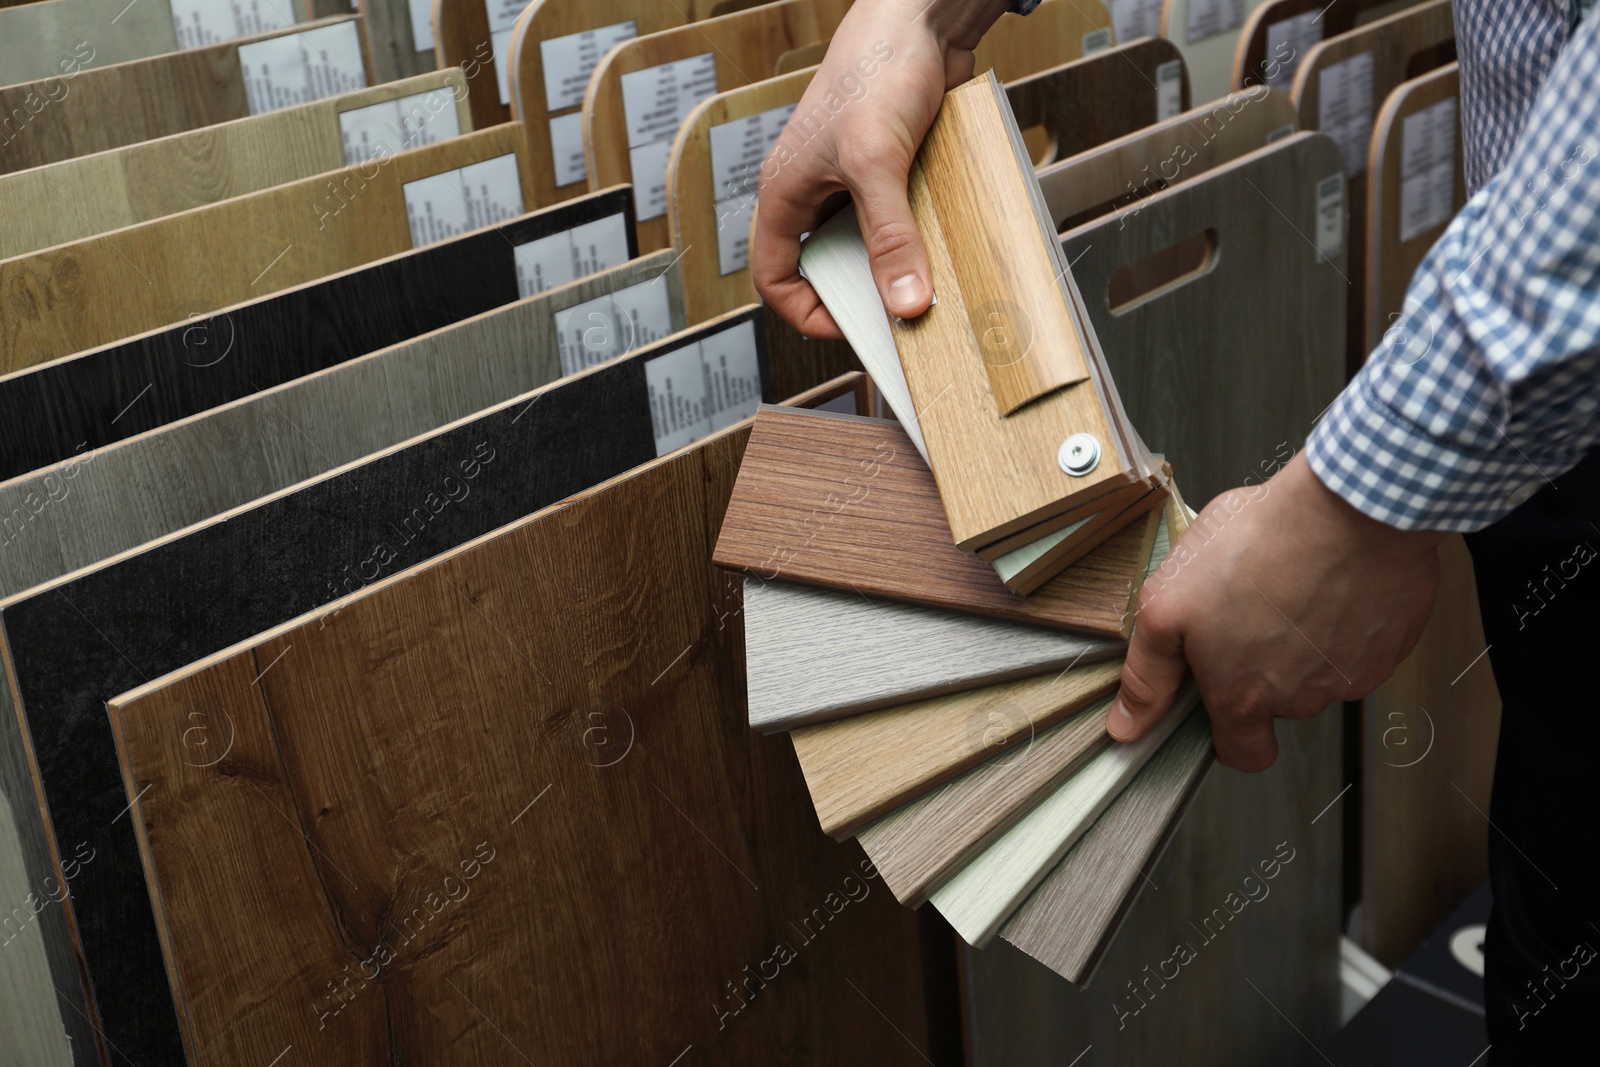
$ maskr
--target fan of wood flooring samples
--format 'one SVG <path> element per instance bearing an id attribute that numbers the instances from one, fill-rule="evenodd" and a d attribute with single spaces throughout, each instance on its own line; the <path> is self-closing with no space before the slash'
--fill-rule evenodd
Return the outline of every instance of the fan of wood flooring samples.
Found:
<path id="1" fill-rule="evenodd" d="M 9 258 L 267 188 L 449 138 L 472 129 L 464 101 L 466 83 L 459 69 L 451 69 L 103 152 L 0 177 L 0 212 L 9 222 L 0 236 L 0 258 Z"/>
<path id="2" fill-rule="evenodd" d="M 720 93 L 698 104 L 682 125 L 667 166 L 667 198 L 671 245 L 682 252 L 691 315 L 715 315 L 752 300 L 755 292 L 748 268 L 748 235 L 756 197 L 756 176 L 815 72 L 807 70 Z M 1050 156 L 1069 155 L 1160 118 L 1169 101 L 1183 102 L 1182 66 L 1169 42 L 1150 39 L 1084 58 L 1008 84 L 1007 94 L 1025 132 L 1036 129 Z M 1071 109 L 1061 105 L 1067 100 L 1096 102 Z"/>
<path id="3" fill-rule="evenodd" d="M 66 64 L 62 73 L 0 88 L 0 173 L 8 173 L 127 145 L 364 87 L 358 19 L 346 16 L 218 44 L 103 67 Z M 299 57 L 301 63 L 273 67 L 286 86 L 301 90 L 275 100 L 267 81 L 246 77 L 244 66 Z M 86 57 L 92 52 L 93 40 L 82 49 Z M 301 51 L 307 40 L 316 48 Z M 313 68 L 323 76 L 312 80 Z"/>
<path id="4" fill-rule="evenodd" d="M 1165 0 L 1161 18 L 1160 36 L 1173 41 L 1181 51 L 1188 69 L 1195 99 L 1202 102 L 1223 96 L 1230 90 L 1233 59 L 1240 30 L 1248 15 L 1264 0 Z"/>
<path id="5" fill-rule="evenodd" d="M 1364 320 L 1367 279 L 1367 170 L 1374 120 L 1385 98 L 1404 81 L 1455 60 L 1453 17 L 1449 0 L 1431 0 L 1312 46 L 1297 71 L 1292 93 L 1300 115 L 1300 128 L 1322 130 L 1340 144 L 1351 193 L 1348 198 L 1350 255 L 1348 270 L 1351 292 L 1348 304 L 1347 369 L 1352 374 L 1364 363 L 1368 353 Z"/>
<path id="6" fill-rule="evenodd" d="M 6 480 L 237 399 L 596 272 L 618 266 L 632 257 L 631 194 L 625 187 L 587 197 L 456 238 L 452 238 L 157 331 L 0 378 L 0 480 Z"/>
<path id="7" fill-rule="evenodd" d="M 1233 61 L 1232 87 L 1236 90 L 1255 84 L 1265 84 L 1287 91 L 1291 87 L 1296 70 L 1310 48 L 1324 39 L 1338 36 L 1355 27 L 1415 5 L 1420 0 L 1335 0 L 1331 3 L 1320 3 L 1316 0 L 1267 0 L 1251 12 L 1240 31 Z"/>
<path id="8" fill-rule="evenodd" d="M 707 559 L 743 437 L 738 429 L 643 469 L 375 589 L 237 646 L 114 702 L 121 752 L 140 796 L 135 811 L 195 1058 L 235 1062 L 271 1033 L 309 1062 L 471 1064 L 505 1061 L 507 1045 L 535 1063 L 669 1063 L 675 1055 L 730 1062 L 923 1064 L 926 1044 L 914 920 L 871 880 L 858 854 L 818 836 L 804 813 L 804 791 L 782 742 L 750 735 L 739 720 L 737 628 L 718 628 L 719 612 L 738 610 Z M 201 704 L 235 737 L 233 752 L 209 769 L 186 763 L 174 726 Z M 381 953 L 384 987 L 329 993 L 351 958 L 352 936 L 364 955 Z M 214 864 L 179 842 L 225 841 Z M 298 825 L 285 822 L 282 811 L 325 812 Z M 236 771 L 256 776 L 259 790 L 235 789 Z M 603 720 L 620 759 L 592 730 Z M 257 683 L 255 662 L 278 661 Z"/>
<path id="9" fill-rule="evenodd" d="M 5 335 L 0 336 L 0 370 L 9 372 L 170 323 L 522 214 L 527 164 L 520 126 L 508 124 L 189 211 L 0 263 L 0 297 L 6 301 Z"/>
<path id="10" fill-rule="evenodd" d="M 25 751 L 55 839 L 94 850 L 94 860 L 78 871 L 66 902 L 76 940 L 54 944 L 55 983 L 68 997 L 80 965 L 93 994 L 73 1006 L 100 1020 L 108 1040 L 136 1061 L 174 1063 L 183 1055 L 148 898 L 126 892 L 139 876 L 137 848 L 125 821 L 111 821 L 125 805 L 102 701 L 545 507 L 658 456 L 754 409 L 754 397 L 767 387 L 760 310 L 753 308 L 595 368 L 118 558 L 0 603 L 3 652 L 17 714 L 0 716 L 7 759 Z M 683 386 L 704 383 L 714 370 L 723 391 L 703 404 L 698 424 L 674 420 L 663 393 L 686 401 Z M 30 885 L 63 874 L 53 856 L 28 852 Z M 44 840 L 35 827 L 22 840 Z M 18 819 L 30 814 L 12 801 Z"/>

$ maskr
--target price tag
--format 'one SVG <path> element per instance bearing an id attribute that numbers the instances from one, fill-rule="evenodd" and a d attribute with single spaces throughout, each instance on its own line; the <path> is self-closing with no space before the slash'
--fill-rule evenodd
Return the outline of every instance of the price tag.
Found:
<path id="1" fill-rule="evenodd" d="M 1266 83 L 1270 88 L 1288 90 L 1291 86 L 1296 72 L 1305 55 L 1323 36 L 1322 12 L 1311 11 L 1300 15 L 1269 24 L 1267 28 L 1267 50 L 1263 75 Z"/>
<path id="2" fill-rule="evenodd" d="M 403 189 L 413 247 L 419 247 L 508 219 L 523 212 L 522 199 L 515 153 L 508 154 L 404 184 Z"/>
<path id="3" fill-rule="evenodd" d="M 526 297 L 622 264 L 629 259 L 625 215 L 617 214 L 575 228 L 515 245 L 514 252 L 520 296 Z"/>
<path id="4" fill-rule="evenodd" d="M 239 4 L 233 0 L 169 0 L 179 49 L 185 50 L 228 41 L 239 37 L 286 28 L 294 23 L 293 6 L 289 2 L 265 4 Z"/>
<path id="5" fill-rule="evenodd" d="M 1403 243 L 1447 222 L 1454 215 L 1457 117 L 1457 98 L 1450 97 L 1405 118 L 1402 129 L 1402 147 L 1399 234 Z"/>
<path id="6" fill-rule="evenodd" d="M 632 285 L 609 295 L 577 305 L 553 315 L 562 374 L 570 374 L 660 340 L 674 332 L 667 285 L 660 277 Z"/>
<path id="7" fill-rule="evenodd" d="M 747 320 L 724 328 L 716 334 L 646 362 L 646 374 L 656 448 L 659 457 L 754 415 L 760 403 L 761 387 L 754 322 Z"/>
<path id="8" fill-rule="evenodd" d="M 1333 138 L 1338 145 L 1344 158 L 1346 175 L 1353 177 L 1365 172 L 1373 119 L 1373 93 L 1374 59 L 1372 51 L 1367 51 L 1328 67 L 1319 73 L 1319 129 Z"/>
<path id="9" fill-rule="evenodd" d="M 655 218 L 666 213 L 665 171 L 671 143 L 687 115 L 699 102 L 718 92 L 714 52 L 623 75 L 621 81 L 630 152 L 630 164 L 639 220 Z"/>
<path id="10" fill-rule="evenodd" d="M 1180 58 L 1160 64 L 1157 68 L 1157 122 L 1179 115 L 1182 109 L 1184 65 Z"/>
<path id="11" fill-rule="evenodd" d="M 431 16 L 432 10 L 432 0 L 407 0 L 414 45 L 417 52 L 433 52 L 435 43 L 432 28 Z"/>
<path id="12" fill-rule="evenodd" d="M 713 192 L 718 222 L 720 273 L 725 275 L 748 267 L 748 233 L 757 193 L 760 168 L 798 104 L 788 104 L 735 121 L 714 126 L 709 131 Z"/>
<path id="13" fill-rule="evenodd" d="M 1115 40 L 1126 43 L 1140 37 L 1158 35 L 1163 0 L 1110 0 L 1110 4 Z"/>
<path id="14" fill-rule="evenodd" d="M 637 36 L 637 22 L 631 20 L 591 30 L 541 41 L 540 46 L 548 111 L 552 112 L 581 105 L 591 76 L 598 63 L 613 46 Z"/>
<path id="15" fill-rule="evenodd" d="M 442 141 L 461 134 L 455 96 L 448 88 L 436 90 L 341 112 L 339 118 L 346 165 L 356 165 L 377 157 L 382 152 L 389 154 Z"/>
<path id="16" fill-rule="evenodd" d="M 587 165 L 582 134 L 582 112 L 574 112 L 569 114 L 551 118 L 549 124 L 555 182 L 557 188 L 587 180 Z"/>
<path id="17" fill-rule="evenodd" d="M 1233 30 L 1242 25 L 1245 15 L 1245 0 L 1190 0 L 1187 21 L 1187 43 L 1192 43 Z"/>
<path id="18" fill-rule="evenodd" d="M 1081 39 L 1080 51 L 1082 56 L 1088 56 L 1098 52 L 1110 49 L 1112 45 L 1112 30 L 1109 26 L 1087 32 Z"/>
<path id="19" fill-rule="evenodd" d="M 250 114 L 257 114 L 311 102 L 333 95 L 367 87 L 356 22 L 352 20 L 241 46 L 238 53 Z"/>
<path id="20" fill-rule="evenodd" d="M 1346 224 L 1344 175 L 1335 173 L 1316 184 L 1316 245 L 1319 262 L 1331 261 L 1343 251 Z"/>

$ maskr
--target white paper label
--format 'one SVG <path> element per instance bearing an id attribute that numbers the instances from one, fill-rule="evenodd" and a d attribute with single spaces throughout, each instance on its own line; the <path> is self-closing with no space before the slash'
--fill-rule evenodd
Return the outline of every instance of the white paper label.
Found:
<path id="1" fill-rule="evenodd" d="M 1296 71 L 1304 57 L 1314 45 L 1320 42 L 1323 36 L 1322 12 L 1310 11 L 1303 14 L 1269 24 L 1267 28 L 1267 50 L 1262 74 L 1267 85 L 1272 88 L 1287 90 L 1292 84 Z"/>
<path id="2" fill-rule="evenodd" d="M 1157 68 L 1157 122 L 1179 115 L 1182 109 L 1182 98 L 1184 65 L 1180 58 L 1160 64 Z"/>
<path id="3" fill-rule="evenodd" d="M 532 0 L 485 0 L 485 7 L 491 34 L 496 32 L 509 31 L 518 17 Z"/>
<path id="4" fill-rule="evenodd" d="M 1081 39 L 1081 55 L 1086 56 L 1112 48 L 1112 27 L 1105 27 L 1087 32 Z"/>
<path id="5" fill-rule="evenodd" d="M 185 50 L 228 41 L 243 36 L 286 28 L 294 23 L 292 4 L 285 0 L 270 2 L 262 0 L 169 0 L 179 49 Z"/>
<path id="6" fill-rule="evenodd" d="M 526 297 L 620 265 L 629 260 L 626 216 L 619 213 L 572 229 L 514 245 L 514 252 L 520 296 Z"/>
<path id="7" fill-rule="evenodd" d="M 607 296 L 583 303 L 554 314 L 561 373 L 568 375 L 660 340 L 674 332 L 667 283 L 659 277 L 632 285 Z"/>
<path id="8" fill-rule="evenodd" d="M 761 386 L 754 323 L 748 319 L 708 337 L 645 363 L 657 456 L 691 443 L 755 414 L 761 399 Z"/>
<path id="9" fill-rule="evenodd" d="M 1118 42 L 1126 43 L 1140 37 L 1158 35 L 1163 0 L 1111 0 L 1110 5 L 1115 37 Z"/>
<path id="10" fill-rule="evenodd" d="M 509 60 L 509 45 L 512 34 L 511 29 L 491 32 L 491 44 L 493 60 L 495 65 L 501 105 L 506 106 L 510 105 Z"/>
<path id="11" fill-rule="evenodd" d="M 1344 158 L 1346 175 L 1353 177 L 1365 172 L 1373 119 L 1373 83 L 1374 61 L 1373 52 L 1367 51 L 1320 71 L 1318 128 L 1336 141 Z"/>
<path id="12" fill-rule="evenodd" d="M 407 0 L 415 50 L 419 52 L 432 52 L 434 48 L 434 40 L 431 21 L 432 9 L 432 0 Z"/>
<path id="13" fill-rule="evenodd" d="M 735 121 L 714 126 L 709 131 L 713 194 L 717 214 L 720 273 L 726 275 L 748 267 L 748 240 L 750 221 L 757 195 L 760 168 L 797 106 L 788 104 Z"/>
<path id="14" fill-rule="evenodd" d="M 514 217 L 524 211 L 515 153 L 508 154 L 404 184 L 403 188 L 413 247 L 419 247 Z"/>
<path id="15" fill-rule="evenodd" d="M 1270 145 L 1291 135 L 1296 132 L 1295 124 L 1291 122 L 1270 131 L 1266 134 L 1265 143 Z"/>
<path id="16" fill-rule="evenodd" d="M 1448 221 L 1454 215 L 1457 114 L 1457 98 L 1450 97 L 1405 118 L 1402 130 L 1401 178 L 1399 231 L 1401 242 L 1408 241 Z"/>
<path id="17" fill-rule="evenodd" d="M 551 156 L 556 186 L 560 187 L 587 180 L 587 166 L 582 131 L 582 112 L 574 112 L 569 114 L 552 118 L 548 122 L 551 142 Z"/>
<path id="18" fill-rule="evenodd" d="M 632 20 L 578 33 L 541 41 L 540 47 L 548 112 L 553 112 L 580 105 L 584 98 L 589 80 L 597 64 L 613 46 L 637 36 L 637 23 Z"/>
<path id="19" fill-rule="evenodd" d="M 1235 29 L 1243 23 L 1246 11 L 1245 0 L 1189 0 L 1187 23 L 1187 43 L 1193 43 Z"/>
<path id="20" fill-rule="evenodd" d="M 238 47 L 238 55 L 250 113 L 256 114 L 312 102 L 330 96 L 367 87 L 356 20 L 345 22 L 292 34 Z"/>
<path id="21" fill-rule="evenodd" d="M 687 115 L 698 103 L 717 92 L 715 53 L 705 54 L 623 75 L 621 81 L 630 152 L 630 163 L 639 220 L 651 219 L 666 214 L 666 165 L 672 141 Z"/>
<path id="22" fill-rule="evenodd" d="M 356 165 L 377 157 L 381 153 L 391 154 L 453 138 L 461 133 L 456 98 L 449 88 L 440 89 L 341 112 L 339 118 L 346 165 Z"/>
<path id="23" fill-rule="evenodd" d="M 1316 245 L 1319 262 L 1326 262 L 1338 256 L 1343 251 L 1346 223 L 1345 200 L 1345 177 L 1341 174 L 1333 174 L 1316 184 Z"/>

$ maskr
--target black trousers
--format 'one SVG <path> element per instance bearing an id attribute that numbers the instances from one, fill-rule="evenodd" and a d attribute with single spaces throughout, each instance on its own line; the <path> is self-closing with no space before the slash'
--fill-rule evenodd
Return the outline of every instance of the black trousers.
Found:
<path id="1" fill-rule="evenodd" d="M 1488 1060 L 1494 1066 L 1593 1063 L 1600 1026 L 1600 728 L 1595 671 L 1600 665 L 1600 449 L 1497 524 L 1467 538 L 1473 558 L 1489 653 L 1504 708 L 1490 810 L 1489 859 L 1494 902 L 1486 938 L 1485 1004 L 1491 1048 Z"/>

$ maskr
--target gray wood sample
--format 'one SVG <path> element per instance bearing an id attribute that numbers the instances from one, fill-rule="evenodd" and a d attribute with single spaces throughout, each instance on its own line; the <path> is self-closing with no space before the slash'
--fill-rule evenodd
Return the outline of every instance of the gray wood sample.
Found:
<path id="1" fill-rule="evenodd" d="M 44 0 L 0 11 L 0 86 L 58 76 L 89 66 L 102 66 L 174 51 L 180 48 L 170 6 L 165 0 L 153 0 L 131 5 L 125 0 Z M 76 58 L 79 62 L 72 68 L 61 63 Z"/>
<path id="2" fill-rule="evenodd" d="M 1126 648 L 1121 641 L 1088 638 L 889 601 L 870 601 L 858 594 L 746 577 L 744 614 L 750 724 L 761 732 L 774 732 L 858 712 L 1115 658 Z"/>

